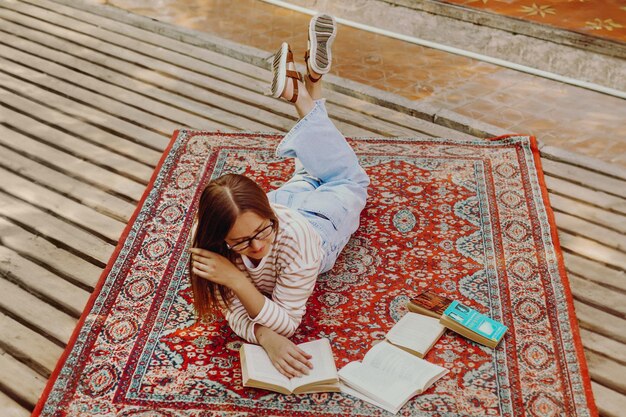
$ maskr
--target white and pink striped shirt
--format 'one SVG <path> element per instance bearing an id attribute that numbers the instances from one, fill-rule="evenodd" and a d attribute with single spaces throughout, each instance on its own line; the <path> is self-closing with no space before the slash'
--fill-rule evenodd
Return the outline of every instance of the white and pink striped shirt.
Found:
<path id="1" fill-rule="evenodd" d="M 269 252 L 256 267 L 252 263 L 247 257 L 243 256 L 236 261 L 236 266 L 243 271 L 265 297 L 265 304 L 255 319 L 251 319 L 242 303 L 234 296 L 229 309 L 225 311 L 226 319 L 234 332 L 248 342 L 258 343 L 254 332 L 254 325 L 258 323 L 288 337 L 292 336 L 300 324 L 306 310 L 306 303 L 314 288 L 324 255 L 321 238 L 308 221 L 299 213 L 294 210 L 278 204 L 271 204 L 279 220 L 279 226 L 275 240 Z"/>

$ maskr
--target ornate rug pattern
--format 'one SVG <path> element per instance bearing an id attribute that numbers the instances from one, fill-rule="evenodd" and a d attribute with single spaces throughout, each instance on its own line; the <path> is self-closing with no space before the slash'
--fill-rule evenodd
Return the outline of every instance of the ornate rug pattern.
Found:
<path id="1" fill-rule="evenodd" d="M 324 337 L 330 339 L 338 368 L 361 358 L 402 316 L 406 299 L 427 288 L 463 302 L 510 327 L 502 343 L 494 350 L 476 344 L 448 331 L 425 358 L 451 371 L 427 392 L 411 400 L 398 414 L 405 416 L 597 416 L 554 225 L 541 172 L 535 138 L 514 135 L 490 141 L 452 141 L 443 139 L 365 138 L 350 140 L 371 179 L 370 197 L 358 229 L 332 271 L 321 275 L 308 305 L 307 315 L 293 340 L 297 343 Z M 206 325 L 195 324 L 187 272 L 189 233 L 200 191 L 210 179 L 228 172 L 247 174 L 268 190 L 278 187 L 293 173 L 293 163 L 273 155 L 281 135 L 177 131 L 105 271 L 67 348 L 33 415 L 70 416 L 380 416 L 387 412 L 339 392 L 291 396 L 242 387 L 238 349 L 242 341 L 232 333 L 223 318 Z"/>

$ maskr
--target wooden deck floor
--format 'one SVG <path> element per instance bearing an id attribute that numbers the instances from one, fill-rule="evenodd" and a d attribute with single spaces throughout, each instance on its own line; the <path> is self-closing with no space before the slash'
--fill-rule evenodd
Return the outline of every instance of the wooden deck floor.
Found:
<path id="1" fill-rule="evenodd" d="M 291 105 L 261 95 L 269 78 L 268 70 L 178 40 L 173 30 L 159 30 L 160 24 L 141 17 L 122 19 L 100 7 L 68 7 L 56 2 L 35 0 L 0 0 L 0 415 L 7 417 L 29 415 L 73 330 L 87 300 L 174 129 L 184 126 L 199 129 L 287 131 L 296 119 Z M 626 173 L 623 169 L 576 156 L 562 150 L 543 147 L 543 162 L 575 301 L 597 403 L 603 416 L 619 416 L 626 407 L 626 276 Z M 469 135 L 351 96 L 329 91 L 328 111 L 345 136 L 434 136 L 458 138 Z"/>

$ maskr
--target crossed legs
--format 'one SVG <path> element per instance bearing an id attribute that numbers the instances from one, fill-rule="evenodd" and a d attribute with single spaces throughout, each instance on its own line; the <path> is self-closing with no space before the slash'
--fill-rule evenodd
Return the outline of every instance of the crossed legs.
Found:
<path id="1" fill-rule="evenodd" d="M 273 67 L 273 78 L 269 94 L 277 98 L 281 98 L 293 103 L 301 119 L 314 108 L 315 101 L 322 98 L 321 77 L 330 71 L 332 60 L 331 47 L 337 32 L 337 28 L 335 20 L 331 15 L 319 14 L 312 18 L 309 25 L 308 46 L 305 56 L 305 63 L 307 67 L 307 73 L 304 77 L 297 72 L 290 46 L 284 42 L 274 56 Z"/>
<path id="2" fill-rule="evenodd" d="M 294 95 L 294 83 L 298 83 L 298 95 L 294 105 L 299 116 L 301 119 L 313 109 L 315 100 L 322 99 L 322 89 L 321 82 L 314 82 L 308 77 L 303 77 L 304 81 L 297 79 L 293 79 L 293 82 L 287 82 L 283 91 L 280 97 L 288 101 L 291 101 Z M 288 70 L 296 71 L 295 63 L 289 62 L 287 65 Z M 317 74 L 314 76 L 322 76 Z"/>

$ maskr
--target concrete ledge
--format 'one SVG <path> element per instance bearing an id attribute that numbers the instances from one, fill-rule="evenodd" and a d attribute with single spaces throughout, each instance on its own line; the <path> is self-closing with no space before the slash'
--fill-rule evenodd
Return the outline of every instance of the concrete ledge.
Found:
<path id="1" fill-rule="evenodd" d="M 626 43 L 611 40 L 577 32 L 518 18 L 500 15 L 490 12 L 438 1 L 428 0 L 378 0 L 396 6 L 401 6 L 488 27 L 507 31 L 514 34 L 520 34 L 556 43 L 624 59 L 626 55 Z"/>

